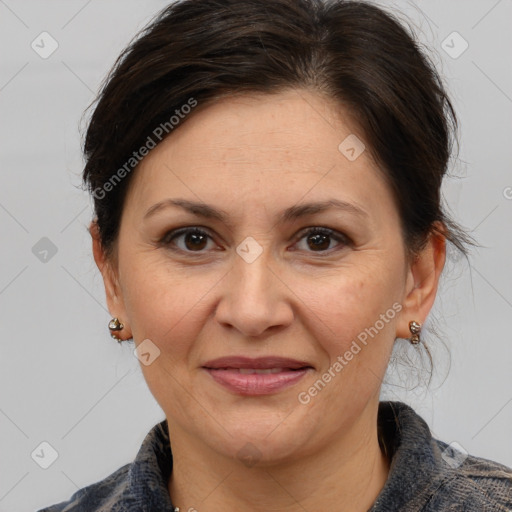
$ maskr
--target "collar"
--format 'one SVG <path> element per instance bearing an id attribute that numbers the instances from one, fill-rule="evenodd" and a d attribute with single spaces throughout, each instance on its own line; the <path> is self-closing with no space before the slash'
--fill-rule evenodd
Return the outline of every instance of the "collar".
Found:
<path id="1" fill-rule="evenodd" d="M 172 471 L 173 462 L 167 420 L 163 420 L 152 428 L 145 438 L 137 455 L 128 472 L 128 492 L 131 507 L 142 512 L 152 512 L 157 510 L 163 512 L 173 512 L 174 507 L 169 496 L 167 484 Z"/>
<path id="2" fill-rule="evenodd" d="M 441 444 L 433 438 L 426 422 L 409 406 L 401 402 L 380 402 L 378 414 L 378 425 L 379 437 L 381 444 L 391 460 L 390 469 L 386 483 L 371 508 L 368 512 L 389 512 L 403 509 L 407 510 L 414 504 L 414 510 L 421 510 L 431 497 L 433 492 L 448 478 L 453 477 L 448 464 L 443 463 Z"/>

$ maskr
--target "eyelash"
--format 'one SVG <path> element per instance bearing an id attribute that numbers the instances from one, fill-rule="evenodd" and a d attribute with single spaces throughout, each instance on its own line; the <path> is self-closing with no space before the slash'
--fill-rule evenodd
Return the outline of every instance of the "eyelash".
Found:
<path id="1" fill-rule="evenodd" d="M 197 227 L 186 227 L 167 232 L 160 240 L 158 244 L 174 251 L 201 256 L 206 251 L 191 251 L 178 248 L 172 246 L 171 241 L 182 235 L 190 234 L 205 235 L 211 239 L 211 235 L 206 231 Z M 329 228 L 319 227 L 311 227 L 303 230 L 295 243 L 310 235 L 326 235 L 339 242 L 344 246 L 352 246 L 352 240 L 347 236 L 341 233 L 335 231 Z M 329 254 L 334 251 L 331 249 L 323 251 L 306 251 L 314 254 Z"/>

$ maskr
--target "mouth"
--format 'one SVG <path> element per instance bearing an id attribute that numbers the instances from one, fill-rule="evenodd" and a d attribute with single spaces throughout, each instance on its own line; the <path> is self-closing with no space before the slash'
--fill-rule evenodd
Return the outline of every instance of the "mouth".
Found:
<path id="1" fill-rule="evenodd" d="M 240 395 L 266 395 L 281 391 L 295 384 L 309 372 L 315 369 L 308 362 L 274 356 L 253 359 L 245 357 L 231 356 L 208 361 L 203 367 L 213 380 L 231 392 Z"/>
<path id="2" fill-rule="evenodd" d="M 258 375 L 267 374 L 274 374 L 281 373 L 287 371 L 299 371 L 308 367 L 294 368 L 286 368 L 282 367 L 274 368 L 264 368 L 266 369 L 258 368 L 233 368 L 227 367 L 225 368 L 206 368 L 211 370 L 228 371 L 228 370 L 233 371 L 233 370 L 237 371 L 241 374 L 260 374 Z"/>
<path id="3" fill-rule="evenodd" d="M 270 356 L 255 358 L 251 358 L 243 356 L 227 356 L 208 361 L 202 366 L 205 368 L 218 370 L 223 369 L 262 370 L 297 370 L 305 368 L 312 368 L 311 364 L 303 360 L 298 360 L 289 358 L 285 358 L 277 356 Z"/>

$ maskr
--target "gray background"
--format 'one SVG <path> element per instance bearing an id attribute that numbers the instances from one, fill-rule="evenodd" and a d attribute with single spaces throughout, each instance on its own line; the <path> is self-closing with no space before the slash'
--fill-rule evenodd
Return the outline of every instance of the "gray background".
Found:
<path id="1" fill-rule="evenodd" d="M 133 459 L 147 431 L 165 417 L 147 388 L 131 345 L 120 346 L 109 337 L 103 285 L 92 256 L 87 226 L 92 215 L 90 199 L 79 187 L 82 164 L 78 123 L 99 84 L 123 46 L 166 2 L 151 0 L 28 1 L 0 0 L 1 65 L 0 70 L 0 221 L 2 250 L 0 254 L 0 392 L 0 511 L 30 511 L 68 498 L 75 490 L 103 478 Z M 512 466 L 512 337 L 510 326 L 512 302 L 511 237 L 512 203 L 511 143 L 512 79 L 510 58 L 512 6 L 511 0 L 445 1 L 385 2 L 413 19 L 425 44 L 434 49 L 434 59 L 446 80 L 461 122 L 461 154 L 453 169 L 460 178 L 446 180 L 444 194 L 455 218 L 473 234 L 484 247 L 474 252 L 469 265 L 463 259 L 449 263 L 428 326 L 436 318 L 453 361 L 449 369 L 447 350 L 431 337 L 437 369 L 433 385 L 408 389 L 415 383 L 409 372 L 391 373 L 382 398 L 405 400 L 424 416 L 436 436 L 448 442 L 455 441 L 467 451 Z M 60 46 L 45 60 L 30 47 L 43 30 L 49 32 Z M 40 467 L 30 455 L 45 440 L 59 455 L 47 470 Z M 443 41 L 456 30 L 470 46 L 455 59 L 443 50 Z M 452 53 L 461 51 L 463 41 L 452 35 L 447 41 Z M 47 237 L 58 252 L 42 252 L 48 245 Z"/>

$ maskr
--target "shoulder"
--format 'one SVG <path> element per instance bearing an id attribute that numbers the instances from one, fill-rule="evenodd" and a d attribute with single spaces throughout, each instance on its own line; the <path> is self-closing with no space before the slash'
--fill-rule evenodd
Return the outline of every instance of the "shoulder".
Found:
<path id="1" fill-rule="evenodd" d="M 434 451 L 443 467 L 442 474 L 429 500 L 429 504 L 425 511 L 433 511 L 446 510 L 476 512 L 499 511 L 508 512 L 512 511 L 512 469 L 497 462 L 468 454 L 459 446 L 454 443 L 449 444 L 433 438 Z M 445 508 L 448 502 L 452 504 L 450 508 Z"/>
<path id="2" fill-rule="evenodd" d="M 40 510 L 37 512 L 125 512 L 129 510 L 173 510 L 167 487 L 167 482 L 172 470 L 172 459 L 167 422 L 163 421 L 155 425 L 145 437 L 133 462 L 123 466 L 102 480 L 76 491 L 68 501 L 62 502 Z"/>
<path id="3" fill-rule="evenodd" d="M 468 454 L 458 443 L 448 444 L 433 437 L 427 423 L 409 406 L 400 402 L 380 402 L 378 423 L 383 447 L 391 461 L 389 477 L 371 510 L 371 512 L 512 512 L 512 469 L 496 462 Z"/>
<path id="4" fill-rule="evenodd" d="M 92 512 L 121 511 L 116 505 L 119 501 L 119 499 L 126 491 L 128 484 L 128 475 L 131 463 L 123 466 L 102 480 L 80 489 L 73 494 L 69 500 L 48 507 L 40 510 L 37 512 Z"/>

